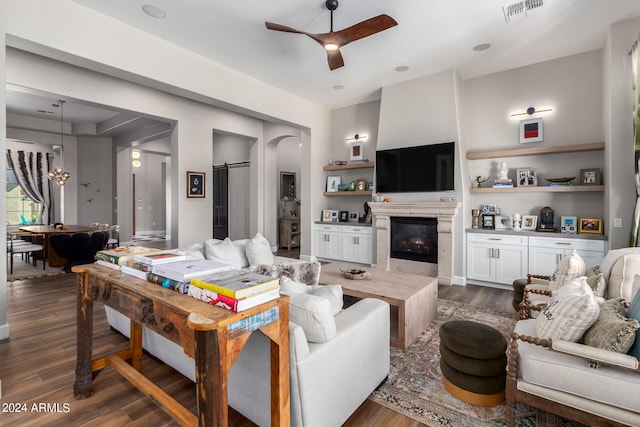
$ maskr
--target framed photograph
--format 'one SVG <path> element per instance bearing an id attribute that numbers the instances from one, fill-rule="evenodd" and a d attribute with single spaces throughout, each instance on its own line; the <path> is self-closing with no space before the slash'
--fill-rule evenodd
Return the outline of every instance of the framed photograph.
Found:
<path id="1" fill-rule="evenodd" d="M 322 210 L 322 222 L 332 222 L 332 211 L 330 210 Z"/>
<path id="2" fill-rule="evenodd" d="M 579 223 L 579 230 L 578 230 L 580 234 L 592 234 L 603 235 L 603 219 L 584 218 L 580 218 Z"/>
<path id="3" fill-rule="evenodd" d="M 523 215 L 522 218 L 522 227 L 521 225 L 522 230 L 529 230 L 531 231 L 536 230 L 537 223 L 538 219 L 538 217 L 534 215 Z"/>
<path id="4" fill-rule="evenodd" d="M 341 177 L 339 176 L 328 176 L 327 179 L 326 191 L 329 192 L 337 192 L 338 188 L 341 183 Z"/>
<path id="5" fill-rule="evenodd" d="M 330 210 L 331 214 L 331 222 L 339 222 L 339 211 L 337 210 Z"/>
<path id="6" fill-rule="evenodd" d="M 350 144 L 350 161 L 362 161 L 364 158 L 363 148 L 363 143 L 361 142 L 354 142 Z"/>
<path id="7" fill-rule="evenodd" d="M 187 171 L 187 198 L 205 198 L 205 172 L 199 172 Z"/>
<path id="8" fill-rule="evenodd" d="M 543 141 L 543 118 L 538 118 L 534 119 L 520 120 L 519 131 L 519 143 L 524 143 L 539 142 Z"/>
<path id="9" fill-rule="evenodd" d="M 598 168 L 593 168 L 591 169 L 581 169 L 580 174 L 580 185 L 601 185 L 601 170 Z"/>
<path id="10" fill-rule="evenodd" d="M 373 183 L 371 180 L 370 182 L 368 182 L 366 187 L 367 189 L 367 191 L 373 191 L 374 188 Z"/>
<path id="11" fill-rule="evenodd" d="M 577 218 L 576 216 L 561 216 L 561 232 L 564 233 L 574 234 L 577 233 L 577 229 L 578 225 Z"/>
<path id="12" fill-rule="evenodd" d="M 537 176 L 535 168 L 518 168 L 516 171 L 516 186 L 537 186 Z"/>
<path id="13" fill-rule="evenodd" d="M 349 222 L 359 222 L 359 213 L 357 212 L 349 212 L 348 221 Z"/>
<path id="14" fill-rule="evenodd" d="M 482 214 L 482 219 L 481 217 L 482 223 L 482 229 L 489 229 L 494 230 L 495 228 L 495 215 L 493 214 Z"/>
<path id="15" fill-rule="evenodd" d="M 347 222 L 348 220 L 349 212 L 347 211 L 340 211 L 339 215 L 340 215 L 339 221 L 342 222 Z"/>
<path id="16" fill-rule="evenodd" d="M 281 185 L 280 198 L 288 198 L 295 199 L 296 195 L 296 172 L 289 172 L 281 171 L 280 173 Z"/>
<path id="17" fill-rule="evenodd" d="M 485 214 L 494 214 L 496 211 L 497 205 L 495 204 L 486 204 L 486 202 L 483 206 L 482 213 Z"/>
<path id="18" fill-rule="evenodd" d="M 496 215 L 495 218 L 495 229 L 498 230 L 502 230 L 511 229 L 512 227 L 512 222 L 510 217 L 502 215 Z"/>
<path id="19" fill-rule="evenodd" d="M 366 187 L 366 179 L 357 179 L 356 182 L 356 190 L 359 191 L 365 191 Z"/>

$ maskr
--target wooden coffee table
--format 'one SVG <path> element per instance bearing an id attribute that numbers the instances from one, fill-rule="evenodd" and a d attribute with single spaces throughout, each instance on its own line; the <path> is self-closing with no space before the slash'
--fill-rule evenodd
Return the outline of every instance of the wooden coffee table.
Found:
<path id="1" fill-rule="evenodd" d="M 371 277 L 361 280 L 346 279 L 341 273 L 340 268 L 362 268 L 351 265 L 336 263 L 322 264 L 320 278 L 320 284 L 341 284 L 345 295 L 360 298 L 379 298 L 390 304 L 391 312 L 390 327 L 391 345 L 404 349 L 411 345 L 425 329 L 435 318 L 437 314 L 438 286 L 436 277 L 431 277 L 387 271 L 373 268 L 366 268 Z"/>

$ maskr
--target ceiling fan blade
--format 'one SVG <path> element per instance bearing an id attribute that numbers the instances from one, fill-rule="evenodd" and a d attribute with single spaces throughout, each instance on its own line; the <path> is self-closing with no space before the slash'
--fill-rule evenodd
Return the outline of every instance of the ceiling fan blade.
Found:
<path id="1" fill-rule="evenodd" d="M 344 62 L 341 53 L 338 49 L 331 51 L 327 51 L 327 57 L 330 70 L 334 70 L 336 69 L 344 66 Z"/>
<path id="2" fill-rule="evenodd" d="M 265 22 L 265 25 L 267 29 L 284 32 L 294 33 L 301 34 L 306 34 L 303 32 L 290 27 L 279 24 L 269 22 Z"/>
<path id="3" fill-rule="evenodd" d="M 398 25 L 397 21 L 391 17 L 385 14 L 384 14 L 366 20 L 347 28 L 331 33 L 330 33 L 333 39 L 339 46 L 343 46 L 349 43 L 375 34 Z"/>

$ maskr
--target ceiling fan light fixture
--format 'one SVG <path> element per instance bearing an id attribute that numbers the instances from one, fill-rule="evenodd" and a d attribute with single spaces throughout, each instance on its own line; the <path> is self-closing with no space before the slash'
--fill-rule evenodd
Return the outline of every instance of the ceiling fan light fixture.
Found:
<path id="1" fill-rule="evenodd" d="M 335 51 L 339 49 L 339 47 L 337 44 L 333 43 L 328 43 L 324 45 L 325 50 L 330 51 Z"/>

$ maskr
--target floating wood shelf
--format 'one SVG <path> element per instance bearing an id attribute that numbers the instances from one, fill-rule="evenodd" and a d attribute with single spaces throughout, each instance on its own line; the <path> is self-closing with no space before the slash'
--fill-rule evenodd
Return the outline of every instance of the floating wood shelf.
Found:
<path id="1" fill-rule="evenodd" d="M 342 170 L 355 169 L 372 168 L 375 166 L 375 162 L 363 162 L 359 163 L 349 163 L 345 165 L 325 165 L 324 168 L 325 171 L 333 171 Z"/>
<path id="2" fill-rule="evenodd" d="M 594 142 L 596 143 L 579 144 L 559 146 L 533 147 L 510 149 L 488 151 L 466 152 L 466 159 L 470 160 L 489 159 L 504 157 L 514 157 L 535 155 L 567 153 L 603 150 L 605 146 L 605 142 Z"/>
<path id="3" fill-rule="evenodd" d="M 491 187 L 485 188 L 471 188 L 469 193 L 522 193 L 541 192 L 541 193 L 548 192 L 550 193 L 555 192 L 604 192 L 604 185 L 578 185 L 574 186 L 527 186 L 517 187 L 495 188 Z"/>
<path id="4" fill-rule="evenodd" d="M 372 195 L 372 191 L 338 191 L 336 192 L 324 192 L 323 194 L 326 196 L 370 196 Z"/>

